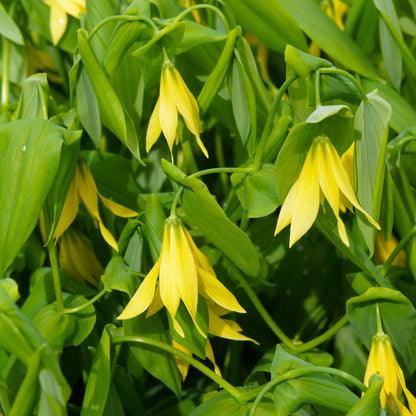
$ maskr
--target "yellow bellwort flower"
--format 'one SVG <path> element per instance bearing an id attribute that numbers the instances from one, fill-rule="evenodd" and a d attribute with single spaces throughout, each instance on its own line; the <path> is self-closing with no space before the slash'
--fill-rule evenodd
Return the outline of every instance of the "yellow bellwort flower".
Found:
<path id="1" fill-rule="evenodd" d="M 395 237 L 392 233 L 387 241 L 385 240 L 382 232 L 378 232 L 376 236 L 375 247 L 375 259 L 377 265 L 383 265 L 387 260 L 397 245 L 399 240 Z M 406 252 L 402 249 L 394 260 L 392 264 L 399 267 L 405 268 L 407 264 L 407 259 Z"/>
<path id="2" fill-rule="evenodd" d="M 53 236 L 56 241 L 59 238 L 74 220 L 78 212 L 80 200 L 82 201 L 90 215 L 92 216 L 98 226 L 103 237 L 108 244 L 118 252 L 118 247 L 117 243 L 110 231 L 105 226 L 100 216 L 98 199 L 100 199 L 107 208 L 117 216 L 125 218 L 137 216 L 137 212 L 130 209 L 108 199 L 99 193 L 93 177 L 85 162 L 81 161 L 77 166 L 62 210 L 60 218 Z"/>
<path id="3" fill-rule="evenodd" d="M 150 119 L 146 135 L 146 151 L 149 152 L 151 148 L 158 139 L 162 131 L 166 139 L 171 153 L 176 139 L 177 140 L 178 113 L 182 115 L 184 121 L 187 127 L 196 138 L 198 144 L 205 156 L 208 158 L 208 153 L 200 137 L 202 130 L 199 115 L 199 109 L 197 101 L 188 88 L 173 63 L 163 63 L 161 73 L 160 90 L 160 94 Z"/>
<path id="4" fill-rule="evenodd" d="M 202 295 L 205 300 L 226 310 L 242 313 L 246 313 L 234 296 L 217 278 L 214 271 L 207 258 L 198 248 L 193 241 L 192 238 L 180 219 L 175 216 L 170 216 L 165 223 L 161 252 L 159 258 L 123 311 L 117 319 L 130 319 L 148 310 L 147 316 L 154 314 L 164 305 L 172 318 L 175 330 L 183 337 L 184 332 L 175 318 L 181 299 L 196 326 L 201 335 L 206 336 L 196 323 L 198 295 Z"/>
<path id="5" fill-rule="evenodd" d="M 69 229 L 60 237 L 59 260 L 60 266 L 65 269 L 66 273 L 71 277 L 83 283 L 87 282 L 94 286 L 98 286 L 98 281 L 104 270 L 96 257 L 92 243 L 86 236 L 76 229 Z"/>
<path id="6" fill-rule="evenodd" d="M 54 45 L 57 45 L 65 32 L 67 25 L 67 14 L 79 19 L 81 13 L 86 13 L 86 0 L 43 0 L 45 4 L 50 7 L 50 29 L 52 37 L 52 41 Z"/>
<path id="7" fill-rule="evenodd" d="M 318 136 L 314 140 L 309 150 L 299 176 L 287 195 L 280 212 L 275 231 L 275 235 L 291 223 L 289 248 L 297 241 L 310 229 L 318 214 L 320 204 L 324 205 L 324 199 L 326 198 L 337 220 L 338 232 L 345 245 L 349 246 L 349 242 L 344 224 L 339 215 L 339 211 L 345 212 L 346 208 L 352 210 L 353 206 L 364 214 L 370 223 L 380 230 L 380 226 L 364 210 L 360 205 L 356 197 L 347 173 L 335 148 L 326 136 Z"/>
<path id="8" fill-rule="evenodd" d="M 364 384 L 368 386 L 371 376 L 377 372 L 383 377 L 384 381 L 380 394 L 380 404 L 384 410 L 388 404 L 392 414 L 396 414 L 396 405 L 400 416 L 412 416 L 416 415 L 416 399 L 407 388 L 405 382 L 403 372 L 397 361 L 389 336 L 380 330 L 373 338 L 364 379 Z M 410 412 L 399 399 L 403 391 L 407 400 Z"/>

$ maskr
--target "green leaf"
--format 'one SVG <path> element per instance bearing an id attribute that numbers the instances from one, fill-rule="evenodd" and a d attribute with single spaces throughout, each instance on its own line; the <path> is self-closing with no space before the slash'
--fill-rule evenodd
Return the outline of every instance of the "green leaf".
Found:
<path id="1" fill-rule="evenodd" d="M 13 301 L 13 302 L 17 302 L 17 301 L 20 297 L 19 291 L 18 290 L 18 286 L 15 280 L 11 278 L 7 277 L 8 278 L 1 279 L 0 282 L 0 286 L 2 286 L 6 291 L 10 297 Z"/>
<path id="2" fill-rule="evenodd" d="M 81 28 L 78 32 L 78 37 L 79 49 L 83 65 L 90 81 L 93 89 L 97 97 L 100 113 L 102 123 L 120 139 L 123 144 L 125 144 L 136 158 L 141 161 L 137 135 L 135 127 L 130 116 L 124 109 L 116 93 L 112 87 L 108 78 L 93 51 L 89 45 L 87 39 L 87 32 Z"/>
<path id="3" fill-rule="evenodd" d="M 409 375 L 415 371 L 416 367 L 416 357 L 413 351 L 413 347 L 416 341 L 416 310 L 412 304 L 401 292 L 391 289 L 379 287 L 374 287 L 369 289 L 363 294 L 348 300 L 346 306 L 348 316 L 354 330 L 369 351 L 371 345 L 372 337 L 377 332 L 376 313 L 376 307 L 379 305 L 383 329 L 389 336 L 400 363 L 404 372 Z"/>
<path id="4" fill-rule="evenodd" d="M 312 72 L 314 72 L 320 68 L 326 68 L 334 66 L 332 63 L 325 59 L 319 58 L 304 52 L 288 44 L 285 49 L 285 61 L 288 66 L 294 70 L 295 74 L 306 78 L 310 76 Z"/>
<path id="5" fill-rule="evenodd" d="M 253 174 L 234 173 L 231 177 L 231 181 L 236 191 L 238 197 L 242 205 L 247 211 L 249 218 L 257 218 L 264 217 L 270 214 L 281 204 L 277 194 L 274 165 L 268 163 L 263 165 L 259 171 Z"/>
<path id="6" fill-rule="evenodd" d="M 42 308 L 32 320 L 42 335 L 53 348 L 61 352 L 64 346 L 77 346 L 87 337 L 94 327 L 96 319 L 94 306 L 91 304 L 76 312 L 70 313 L 62 313 L 58 311 L 56 301 Z M 65 308 L 73 308 L 85 304 L 88 300 L 82 296 L 76 296 L 63 293 L 64 302 Z"/>
<path id="7" fill-rule="evenodd" d="M 174 392 L 179 399 L 182 390 L 180 374 L 173 356 L 158 349 L 143 345 L 135 344 L 129 344 L 130 350 L 145 370 L 158 379 Z M 157 314 L 147 318 L 143 314 L 138 317 L 123 321 L 123 326 L 125 335 L 138 336 L 142 336 L 154 339 L 167 344 L 170 344 L 165 328 L 160 318 Z"/>
<path id="8" fill-rule="evenodd" d="M 128 269 L 122 257 L 118 256 L 114 256 L 107 265 L 104 273 L 101 277 L 101 280 L 104 286 L 104 289 L 108 291 L 117 290 L 122 291 L 128 294 L 131 298 L 135 292 L 137 288 L 137 284 L 139 279 Z"/>
<path id="9" fill-rule="evenodd" d="M 371 79 L 375 79 L 379 78 L 376 70 L 368 58 L 360 48 L 354 43 L 350 37 L 337 26 L 313 0 L 276 0 L 276 5 L 278 4 L 290 14 L 291 18 L 295 20 L 300 27 L 312 40 L 316 42 L 323 51 L 346 67 L 354 71 Z M 269 1 L 270 6 L 274 7 L 274 1 Z M 288 42 L 294 46 L 297 47 L 296 43 Z M 315 24 L 319 21 L 319 25 Z M 299 48 L 304 50 L 306 48 Z"/>
<path id="10" fill-rule="evenodd" d="M 38 416 L 46 415 L 63 416 L 67 416 L 66 402 L 62 391 L 53 374 L 50 370 L 46 369 L 41 369 L 39 376 L 39 380 L 41 388 L 40 400 L 38 412 Z"/>
<path id="11" fill-rule="evenodd" d="M 264 43 L 272 49 L 283 54 L 286 44 L 290 44 L 300 49 L 305 50 L 307 49 L 305 38 L 299 27 L 297 19 L 290 15 L 290 14 L 281 3 L 275 0 L 261 0 L 254 2 L 250 0 L 226 0 L 226 4 L 230 7 L 236 17 L 237 21 L 241 23 L 243 27 L 253 34 Z"/>
<path id="12" fill-rule="evenodd" d="M 49 95 L 49 87 L 46 74 L 35 74 L 25 79 L 22 86 L 22 90 L 16 111 L 13 116 L 13 120 L 27 118 L 39 118 L 48 119 Z"/>
<path id="13" fill-rule="evenodd" d="M 249 238 L 243 231 L 229 220 L 222 209 L 215 200 L 204 183 L 198 179 L 192 178 L 186 178 L 184 173 L 166 160 L 162 160 L 162 168 L 169 177 L 185 186 L 181 200 L 182 206 L 191 222 L 199 228 L 206 238 L 234 262 L 242 271 L 250 276 L 256 276 L 259 270 L 259 262 L 256 250 Z"/>
<path id="14" fill-rule="evenodd" d="M 379 416 L 380 412 L 380 392 L 384 381 L 380 375 L 377 373 L 371 377 L 370 382 L 368 389 L 358 402 L 350 409 L 346 416 Z"/>
<path id="15" fill-rule="evenodd" d="M 85 393 L 82 405 L 81 416 L 100 416 L 103 414 L 109 393 L 111 378 L 111 331 L 115 329 L 114 324 L 107 324 L 103 331 L 95 352 L 87 380 L 85 389 Z"/>
<path id="16" fill-rule="evenodd" d="M 361 136 L 355 145 L 357 196 L 363 209 L 377 221 L 380 217 L 383 186 L 384 182 L 386 152 L 388 135 L 388 125 L 391 114 L 391 105 L 379 96 L 375 90 L 367 96 L 368 100 L 362 102 L 356 113 L 355 122 L 355 128 L 361 132 Z M 364 217 L 363 213 L 357 213 L 358 225 L 363 234 L 370 252 L 371 258 L 374 248 L 376 230 Z"/>
<path id="17" fill-rule="evenodd" d="M 154 262 L 158 260 L 161 251 L 163 235 L 164 225 L 166 218 L 161 204 L 159 198 L 155 194 L 151 194 L 146 206 L 145 217 L 145 225 L 143 228 L 143 232 L 145 236 L 150 249 L 151 255 Z"/>
<path id="18" fill-rule="evenodd" d="M 312 374 L 289 379 L 278 384 L 273 391 L 276 411 L 276 416 L 288 416 L 298 409 L 304 404 L 308 403 L 320 405 L 345 412 L 349 410 L 359 399 L 347 388 L 341 383 L 328 374 L 320 373 L 318 374 Z M 304 367 L 313 367 L 309 363 L 291 355 L 279 345 L 276 348 L 275 355 L 272 366 L 272 380 L 278 378 L 291 370 L 300 369 Z"/>
<path id="19" fill-rule="evenodd" d="M 25 43 L 21 32 L 19 28 L 13 20 L 9 15 L 6 10 L 2 3 L 0 3 L 0 34 L 11 41 L 17 44 L 22 45 Z"/>
<path id="20" fill-rule="evenodd" d="M 17 254 L 33 230 L 38 220 L 42 206 L 54 180 L 59 165 L 60 153 L 65 134 L 65 130 L 53 124 L 41 119 L 24 119 L 5 124 L 0 127 L 0 181 L 0 204 L 2 211 L 0 222 L 0 275 L 4 273 L 7 267 Z"/>

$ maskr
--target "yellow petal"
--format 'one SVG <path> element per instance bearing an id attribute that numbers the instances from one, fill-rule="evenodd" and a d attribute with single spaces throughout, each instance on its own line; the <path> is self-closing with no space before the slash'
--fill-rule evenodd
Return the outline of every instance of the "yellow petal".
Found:
<path id="1" fill-rule="evenodd" d="M 105 241 L 115 250 L 118 252 L 118 245 L 115 239 L 111 233 L 105 226 L 102 221 L 100 217 L 97 218 L 100 232 Z"/>
<path id="2" fill-rule="evenodd" d="M 160 258 L 158 260 L 150 271 L 145 278 L 134 295 L 121 314 L 116 318 L 120 320 L 129 319 L 134 317 L 144 312 L 149 307 L 153 300 L 155 293 L 157 279 L 159 275 L 161 260 L 160 262 Z"/>
<path id="3" fill-rule="evenodd" d="M 309 151 L 297 182 L 296 193 L 294 197 L 290 235 L 289 248 L 309 230 L 316 218 L 318 213 L 320 201 L 320 195 L 319 180 L 315 157 L 314 154 L 314 147 L 313 145 Z"/>
<path id="4" fill-rule="evenodd" d="M 168 143 L 171 153 L 175 139 L 177 127 L 178 119 L 177 108 L 175 103 L 173 86 L 168 84 L 167 77 L 168 69 L 164 66 L 161 73 L 159 117 L 160 123 L 161 128 L 166 139 Z"/>
<path id="5" fill-rule="evenodd" d="M 148 309 L 146 314 L 146 318 L 147 318 L 153 315 L 163 308 L 163 303 L 160 294 L 160 288 L 161 287 L 157 286 L 154 296 L 153 300 Z"/>
<path id="6" fill-rule="evenodd" d="M 162 245 L 160 260 L 160 270 L 159 281 L 160 295 L 163 303 L 174 320 L 180 301 L 180 297 L 176 282 L 176 278 L 178 270 L 175 264 L 177 261 L 175 258 L 171 259 L 171 245 L 176 243 L 171 241 L 171 235 L 166 224 L 165 223 Z"/>
<path id="7" fill-rule="evenodd" d="M 274 234 L 275 236 L 284 228 L 291 223 L 292 219 L 292 215 L 294 207 L 296 192 L 298 181 L 296 181 L 291 188 L 281 208 L 278 219 L 276 227 Z"/>
<path id="8" fill-rule="evenodd" d="M 78 19 L 80 18 L 80 13 L 86 13 L 86 11 L 85 2 L 73 0 L 56 0 L 60 7 L 67 13 Z"/>
<path id="9" fill-rule="evenodd" d="M 92 217 L 98 220 L 100 217 L 99 213 L 98 200 L 98 190 L 92 175 L 85 162 L 81 162 L 78 169 L 76 171 L 77 178 L 76 178 L 78 189 L 79 196 L 85 206 Z"/>
<path id="10" fill-rule="evenodd" d="M 241 334 L 236 330 L 235 322 L 228 320 L 222 319 L 215 314 L 211 309 L 208 309 L 209 313 L 209 333 L 213 334 L 213 335 L 228 339 L 240 341 L 251 341 L 258 344 L 256 341 Z M 238 326 L 239 330 L 242 329 Z"/>
<path id="11" fill-rule="evenodd" d="M 222 376 L 219 368 L 216 363 L 213 351 L 211 344 L 209 340 L 207 340 L 205 350 L 206 357 L 210 360 L 214 367 L 214 370 L 217 375 Z"/>
<path id="12" fill-rule="evenodd" d="M 331 162 L 333 172 L 339 187 L 341 191 L 345 196 L 349 200 L 353 206 L 364 214 L 369 222 L 373 225 L 378 229 L 380 229 L 380 227 L 376 221 L 361 207 L 356 197 L 347 173 L 337 152 L 333 145 L 328 141 L 326 141 L 325 144 L 328 155 Z"/>
<path id="13" fill-rule="evenodd" d="M 68 191 L 61 213 L 58 223 L 53 236 L 56 241 L 68 228 L 72 223 L 76 217 L 79 207 L 79 200 L 77 186 L 77 173 L 75 172 Z"/>
<path id="14" fill-rule="evenodd" d="M 138 215 L 138 213 L 137 212 L 133 210 L 106 198 L 102 195 L 99 192 L 98 195 L 107 208 L 117 216 L 124 218 L 134 217 Z"/>
<path id="15" fill-rule="evenodd" d="M 65 32 L 67 24 L 67 15 L 63 9 L 58 5 L 56 3 L 52 3 L 50 10 L 50 28 L 52 39 L 53 45 L 57 45 Z"/>
<path id="16" fill-rule="evenodd" d="M 189 363 L 180 357 L 176 356 L 175 354 L 174 358 L 180 372 L 182 376 L 182 381 L 185 381 L 189 368 Z M 172 339 L 172 346 L 180 350 L 190 356 L 192 356 L 192 355 L 191 351 L 190 351 L 179 343 Z"/>
<path id="17" fill-rule="evenodd" d="M 152 147 L 159 137 L 161 133 L 161 128 L 159 116 L 160 112 L 160 98 L 158 98 L 157 102 L 150 118 L 146 134 L 146 151 L 149 152 Z"/>

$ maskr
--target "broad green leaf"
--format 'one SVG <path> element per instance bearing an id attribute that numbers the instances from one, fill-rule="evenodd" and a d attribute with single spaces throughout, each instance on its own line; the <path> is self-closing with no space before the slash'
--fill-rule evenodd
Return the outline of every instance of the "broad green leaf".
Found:
<path id="1" fill-rule="evenodd" d="M 347 387 L 329 375 L 324 373 L 317 373 L 288 379 L 277 385 L 274 389 L 273 393 L 276 411 L 276 416 L 288 416 L 298 409 L 302 404 L 309 403 L 319 405 L 346 412 L 358 401 L 358 397 L 353 394 Z M 275 355 L 272 366 L 272 380 L 277 378 L 292 370 L 313 367 L 311 364 L 289 354 L 279 345 L 276 348 Z"/>
<path id="2" fill-rule="evenodd" d="M 103 414 L 109 393 L 111 378 L 111 330 L 116 327 L 112 324 L 107 324 L 104 328 L 94 356 L 88 376 L 85 389 L 85 393 L 82 405 L 81 416 L 100 416 Z"/>
<path id="3" fill-rule="evenodd" d="M 204 114 L 207 110 L 216 95 L 221 88 L 224 81 L 228 73 L 232 60 L 234 48 L 236 40 L 241 34 L 241 27 L 238 26 L 229 32 L 223 49 L 214 68 L 205 83 L 198 97 L 198 104 L 199 104 L 201 113 Z"/>
<path id="4" fill-rule="evenodd" d="M 416 310 L 412 304 L 401 292 L 391 289 L 379 287 L 374 287 L 369 289 L 362 295 L 349 299 L 346 305 L 347 313 L 353 328 L 368 350 L 370 349 L 372 337 L 377 332 L 376 313 L 377 304 L 379 305 L 383 329 L 390 337 L 399 361 L 405 374 L 412 374 L 416 367 L 416 357 L 413 351 L 413 347 L 416 341 Z"/>
<path id="5" fill-rule="evenodd" d="M 155 194 L 151 194 L 146 206 L 145 217 L 145 225 L 143 228 L 143 232 L 145 236 L 150 249 L 151 255 L 154 262 L 156 262 L 160 255 L 162 244 L 164 225 L 166 218 L 161 204 L 159 198 Z"/>
<path id="6" fill-rule="evenodd" d="M 144 238 L 142 228 L 137 228 L 131 236 L 126 247 L 124 255 L 124 259 L 126 263 L 133 271 L 140 272 L 144 269 L 144 265 L 143 265 L 146 260 L 145 256 L 143 256 L 144 248 Z"/>
<path id="7" fill-rule="evenodd" d="M 0 2 L 0 34 L 11 41 L 17 44 L 22 45 L 24 44 L 24 40 L 21 32 L 19 28 L 7 12 L 3 4 Z"/>
<path id="8" fill-rule="evenodd" d="M 329 106 L 320 106 L 311 114 L 305 122 L 298 123 L 292 128 L 283 145 L 276 160 L 276 178 L 278 194 L 280 201 L 284 201 L 290 189 L 297 179 L 304 163 L 308 151 L 314 138 L 320 135 L 326 135 L 341 155 L 347 149 L 353 140 L 351 112 L 348 106 L 342 105 L 331 105 Z"/>
<path id="9" fill-rule="evenodd" d="M 165 160 L 162 160 L 162 168 L 169 177 L 185 186 L 181 200 L 182 206 L 193 225 L 197 226 L 207 239 L 233 261 L 242 271 L 250 276 L 255 276 L 259 270 L 259 262 L 256 250 L 249 238 L 243 231 L 229 220 L 222 209 L 215 200 L 204 183 L 198 179 L 190 178 L 186 178 L 184 173 L 174 166 Z"/>
<path id="10" fill-rule="evenodd" d="M 299 28 L 299 23 L 294 16 L 292 16 L 278 0 L 260 0 L 256 2 L 249 0 L 226 0 L 226 4 L 230 7 L 237 19 L 242 25 L 246 29 L 272 49 L 283 54 L 286 44 L 290 44 L 305 51 L 307 47 L 304 36 Z"/>
<path id="11" fill-rule="evenodd" d="M 370 380 L 370 384 L 368 389 L 358 402 L 350 409 L 346 416 L 379 416 L 380 412 L 380 392 L 384 381 L 380 375 L 377 372 Z"/>
<path id="12" fill-rule="evenodd" d="M 247 211 L 248 217 L 253 218 L 257 218 L 266 216 L 270 214 L 279 206 L 280 202 L 277 193 L 274 166 L 271 164 L 264 164 L 260 170 L 253 174 L 234 173 L 231 177 L 231 181 L 236 191 L 238 197 L 242 205 Z"/>
<path id="13" fill-rule="evenodd" d="M 126 293 L 131 297 L 135 292 L 137 288 L 138 279 L 127 267 L 122 257 L 118 256 L 114 256 L 107 265 L 104 274 L 100 277 L 104 287 L 107 291 L 117 290 L 122 291 Z"/>
<path id="14" fill-rule="evenodd" d="M 34 316 L 33 321 L 40 332 L 52 347 L 61 352 L 64 346 L 77 346 L 87 337 L 94 327 L 96 319 L 94 306 L 91 304 L 76 312 L 70 313 L 62 313 L 58 310 L 55 302 L 44 307 Z M 85 304 L 88 300 L 81 296 L 76 296 L 63 293 L 64 302 L 65 308 L 73 308 Z"/>
<path id="15" fill-rule="evenodd" d="M 41 369 L 39 376 L 39 380 L 41 389 L 40 392 L 40 400 L 38 412 L 38 416 L 46 415 L 63 416 L 67 416 L 66 402 L 63 393 L 58 384 L 51 370 L 45 369 Z"/>
<path id="16" fill-rule="evenodd" d="M 48 119 L 49 95 L 49 87 L 46 74 L 36 74 L 25 79 L 22 86 L 22 90 L 16 111 L 13 117 L 13 120 L 27 118 L 39 118 Z"/>
<path id="17" fill-rule="evenodd" d="M 362 80 L 363 86 L 366 92 L 370 92 L 377 89 L 380 96 L 386 100 L 392 107 L 392 111 L 390 123 L 391 127 L 398 133 L 399 133 L 408 128 L 416 125 L 416 111 L 404 98 L 393 89 L 386 85 L 376 81 L 366 80 Z"/>
<path id="18" fill-rule="evenodd" d="M 349 36 L 338 27 L 313 0 L 275 0 L 292 18 L 296 20 L 301 29 L 314 41 L 316 42 L 323 51 L 346 67 L 354 71 L 371 79 L 375 79 L 379 78 L 376 70 L 368 58 Z M 296 47 L 296 44 L 289 42 Z M 271 0 L 270 5 L 274 4 Z M 319 25 L 315 24 L 319 21 Z"/>
<path id="19" fill-rule="evenodd" d="M 78 32 L 78 39 L 79 47 L 82 63 L 97 97 L 100 111 L 101 122 L 120 139 L 122 143 L 126 145 L 135 157 L 141 161 L 137 135 L 134 124 L 130 116 L 124 109 L 116 93 L 112 87 L 108 78 L 87 41 L 87 31 L 80 29 Z"/>
<path id="20" fill-rule="evenodd" d="M 41 119 L 27 119 L 10 122 L 0 127 L 0 205 L 2 209 L 2 214 L 0 220 L 0 250 L 2 254 L 0 260 L 0 276 L 4 273 L 7 267 L 17 254 L 33 230 L 38 220 L 42 206 L 51 187 L 59 165 L 60 153 L 66 131 L 58 126 Z"/>
<path id="21" fill-rule="evenodd" d="M 148 346 L 137 344 L 131 344 L 129 347 L 131 352 L 137 359 L 144 369 L 163 383 L 170 389 L 171 389 L 178 398 L 181 396 L 181 377 L 173 356 L 162 351 Z M 142 336 L 151 338 L 170 345 L 170 342 L 164 326 L 158 314 L 152 316 L 148 318 L 143 314 L 138 317 L 123 321 L 123 326 L 125 335 L 138 336 Z"/>
<path id="22" fill-rule="evenodd" d="M 388 135 L 388 125 L 391 114 L 391 105 L 378 95 L 376 91 L 367 95 L 367 100 L 362 102 L 356 113 L 355 122 L 355 128 L 361 132 L 361 137 L 355 142 L 356 177 L 357 191 L 357 196 L 363 209 L 377 221 L 380 216 L 383 186 L 384 182 L 386 151 Z M 363 234 L 370 252 L 371 258 L 374 248 L 376 229 L 364 219 L 363 213 L 357 213 L 358 225 Z"/>
<path id="23" fill-rule="evenodd" d="M 327 60 L 311 55 L 300 50 L 288 44 L 285 49 L 284 55 L 286 64 L 299 76 L 307 78 L 314 72 L 320 68 L 326 68 L 331 67 L 334 65 Z"/>
<path id="24" fill-rule="evenodd" d="M 101 124 L 98 100 L 84 67 L 80 71 L 78 81 L 76 85 L 76 99 L 79 118 L 83 126 L 97 149 L 99 147 L 101 138 Z"/>

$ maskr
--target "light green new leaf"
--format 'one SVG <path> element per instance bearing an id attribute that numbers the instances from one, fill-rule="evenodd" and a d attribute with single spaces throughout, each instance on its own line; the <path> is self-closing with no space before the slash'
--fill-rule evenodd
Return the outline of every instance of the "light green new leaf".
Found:
<path id="1" fill-rule="evenodd" d="M 122 291 L 128 294 L 131 298 L 135 292 L 137 288 L 137 284 L 139 280 L 127 267 L 122 257 L 118 256 L 114 256 L 109 262 L 106 267 L 104 274 L 100 277 L 104 287 L 108 291 L 117 290 Z"/>
<path id="2" fill-rule="evenodd" d="M 346 306 L 347 313 L 352 327 L 366 347 L 370 349 L 372 337 L 377 332 L 376 311 L 377 304 L 379 305 L 381 316 L 383 329 L 390 337 L 399 361 L 405 374 L 409 375 L 413 373 L 416 368 L 416 357 L 414 353 L 414 346 L 416 342 L 416 310 L 412 304 L 401 292 L 391 289 L 379 287 L 374 287 L 369 289 L 363 294 L 348 300 Z"/>
<path id="3" fill-rule="evenodd" d="M 0 205 L 2 209 L 0 220 L 0 273 L 1 276 L 21 248 L 33 230 L 39 218 L 40 212 L 46 197 L 52 185 L 59 165 L 60 153 L 65 134 L 65 130 L 45 120 L 39 119 L 26 119 L 11 122 L 0 127 Z"/>
<path id="4" fill-rule="evenodd" d="M 172 164 L 162 159 L 162 168 L 169 177 L 185 186 L 181 200 L 182 206 L 190 220 L 192 224 L 199 228 L 206 238 L 233 261 L 242 271 L 250 276 L 256 276 L 259 270 L 259 261 L 256 250 L 246 233 L 230 221 L 209 191 L 205 184 L 201 181 L 195 178 L 186 178 L 185 174 Z"/>
<path id="5" fill-rule="evenodd" d="M 322 50 L 346 67 L 360 74 L 372 79 L 379 78 L 376 70 L 368 58 L 349 36 L 338 27 L 313 0 L 276 0 L 276 3 L 286 10 L 308 36 L 317 43 Z M 270 4 L 275 3 L 270 0 Z M 293 42 L 292 45 L 296 46 Z"/>
<path id="6" fill-rule="evenodd" d="M 78 40 L 80 53 L 82 62 L 98 101 L 102 123 L 120 139 L 123 144 L 125 144 L 136 158 L 141 161 L 137 135 L 134 124 L 129 114 L 125 111 L 104 70 L 97 59 L 87 40 L 87 32 L 81 28 L 78 32 Z"/>
<path id="7" fill-rule="evenodd" d="M 25 79 L 22 86 L 22 90 L 16 111 L 13 116 L 13 120 L 27 118 L 39 118 L 48 119 L 49 95 L 49 87 L 46 74 L 42 73 L 33 75 Z"/>
<path id="8" fill-rule="evenodd" d="M 19 28 L 13 20 L 9 15 L 6 10 L 2 3 L 0 3 L 0 34 L 6 38 L 17 44 L 22 45 L 25 43 L 21 32 Z"/>
<path id="9" fill-rule="evenodd" d="M 368 100 L 362 102 L 356 113 L 355 124 L 355 128 L 361 132 L 361 136 L 355 145 L 357 196 L 364 210 L 369 214 L 377 221 L 380 216 L 381 204 L 386 162 L 385 163 L 388 134 L 388 126 L 391 114 L 391 105 L 378 95 L 376 91 L 373 92 L 367 95 Z M 357 213 L 358 225 L 363 234 L 367 245 L 370 251 L 370 258 L 373 252 L 376 230 L 364 217 L 362 213 Z"/>
<path id="10" fill-rule="evenodd" d="M 273 50 L 283 53 L 287 44 L 290 44 L 300 49 L 305 50 L 307 49 L 305 38 L 299 27 L 299 23 L 295 16 L 291 15 L 279 1 L 275 0 L 259 0 L 254 2 L 251 0 L 226 0 L 225 2 L 231 9 L 242 26 L 254 35 Z"/>

